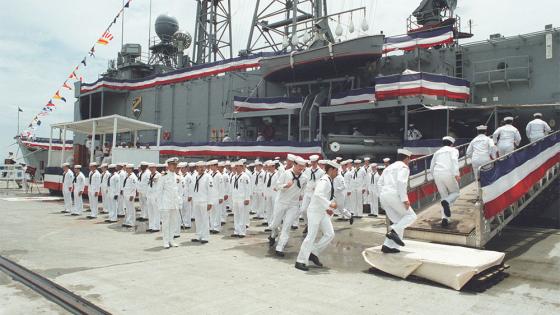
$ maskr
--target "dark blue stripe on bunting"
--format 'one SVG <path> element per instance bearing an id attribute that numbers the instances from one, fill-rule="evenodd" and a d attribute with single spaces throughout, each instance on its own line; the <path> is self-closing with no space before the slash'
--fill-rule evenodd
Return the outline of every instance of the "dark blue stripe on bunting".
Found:
<path id="1" fill-rule="evenodd" d="M 422 73 L 410 74 L 403 74 L 387 76 L 379 77 L 375 79 L 375 84 L 391 84 L 399 82 L 409 82 L 419 80 L 424 80 L 432 82 L 443 83 L 450 84 L 456 86 L 463 86 L 470 87 L 470 82 L 459 78 L 436 74 L 428 73 L 420 72 Z"/>
<path id="2" fill-rule="evenodd" d="M 251 103 L 258 103 L 273 104 L 282 102 L 285 103 L 300 103 L 304 100 L 303 99 L 302 97 L 274 97 L 256 98 L 240 96 L 234 96 L 234 101 L 237 101 Z"/>
<path id="3" fill-rule="evenodd" d="M 560 142 L 560 134 L 557 133 L 542 140 L 533 145 L 531 145 L 523 150 L 514 153 L 504 160 L 499 160 L 495 162 L 493 168 L 486 170 L 481 170 L 480 177 L 481 187 L 485 187 L 493 183 L 500 178 L 508 174 L 529 160 L 535 157 L 545 150 Z"/>
<path id="4" fill-rule="evenodd" d="M 332 96 L 331 99 L 336 99 L 343 98 L 349 96 L 353 96 L 367 94 L 374 94 L 375 92 L 375 87 L 366 87 L 368 88 L 355 89 L 337 93 Z"/>
<path id="5" fill-rule="evenodd" d="M 385 43 L 390 44 L 395 44 L 414 40 L 420 38 L 429 38 L 439 36 L 448 32 L 452 31 L 452 26 L 449 26 L 436 29 L 425 31 L 413 33 L 409 35 L 404 36 L 400 36 L 386 37 L 385 39 Z"/>

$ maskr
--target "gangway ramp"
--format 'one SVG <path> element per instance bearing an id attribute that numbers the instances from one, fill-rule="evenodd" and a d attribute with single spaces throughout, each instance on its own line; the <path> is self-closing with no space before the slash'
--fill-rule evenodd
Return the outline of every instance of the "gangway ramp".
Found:
<path id="1" fill-rule="evenodd" d="M 435 185 L 427 169 L 411 176 L 409 194 L 418 215 L 417 221 L 405 231 L 406 237 L 432 242 L 482 248 L 494 237 L 556 179 L 560 176 L 560 130 L 537 141 L 524 146 L 507 155 L 481 166 L 480 182 L 474 182 L 472 176 L 466 176 L 469 172 L 468 161 L 463 158 L 461 162 L 461 195 L 452 208 L 452 220 L 449 226 L 445 228 L 441 226 L 441 206 Z M 410 162 L 412 163 L 429 165 L 430 155 Z"/>

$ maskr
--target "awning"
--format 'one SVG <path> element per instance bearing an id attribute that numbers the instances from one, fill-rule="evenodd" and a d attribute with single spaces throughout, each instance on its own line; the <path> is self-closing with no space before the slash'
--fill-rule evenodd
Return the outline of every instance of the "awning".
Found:
<path id="1" fill-rule="evenodd" d="M 91 134 L 95 132 L 95 134 L 111 134 L 116 130 L 117 133 L 140 131 L 141 130 L 160 130 L 162 126 L 141 121 L 118 115 L 112 115 L 110 116 L 106 116 L 71 122 L 52 124 L 50 128 L 67 129 L 65 130 L 86 134 Z M 116 129 L 114 128 L 116 123 Z M 95 124 L 95 130 L 93 129 Z"/>

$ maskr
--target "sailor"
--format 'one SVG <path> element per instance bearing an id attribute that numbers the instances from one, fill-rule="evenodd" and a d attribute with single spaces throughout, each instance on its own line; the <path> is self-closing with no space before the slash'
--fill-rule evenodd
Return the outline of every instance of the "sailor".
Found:
<path id="1" fill-rule="evenodd" d="M 222 191 L 224 195 L 223 197 L 224 201 L 221 206 L 221 215 L 220 224 L 221 226 L 225 225 L 227 216 L 227 211 L 226 206 L 227 208 L 231 204 L 230 191 L 231 187 L 229 179 L 230 179 L 230 174 L 229 167 L 230 163 L 231 162 L 227 161 L 223 162 L 218 162 L 218 170 L 221 174 L 222 186 Z"/>
<path id="2" fill-rule="evenodd" d="M 351 213 L 345 207 L 347 195 L 347 187 L 344 178 L 347 172 L 347 170 L 351 164 L 351 160 L 346 160 L 341 162 L 341 167 L 338 172 L 338 175 L 334 178 L 333 183 L 335 191 L 335 200 L 337 205 L 336 210 L 337 214 L 341 216 L 338 220 L 347 221 L 345 220 L 350 220 L 350 224 L 353 224 L 354 219 Z"/>
<path id="3" fill-rule="evenodd" d="M 370 168 L 371 158 L 369 157 L 364 157 L 363 159 L 364 163 L 363 167 L 366 172 L 370 172 Z"/>
<path id="4" fill-rule="evenodd" d="M 272 223 L 273 215 L 273 211 L 278 192 L 276 188 L 276 183 L 279 177 L 279 173 L 276 168 L 276 162 L 272 161 L 267 161 L 266 165 L 267 169 L 267 172 L 265 180 L 265 189 L 264 191 L 265 195 L 265 199 L 264 212 L 265 222 L 262 224 L 269 227 Z"/>
<path id="5" fill-rule="evenodd" d="M 422 135 L 420 131 L 419 130 L 415 128 L 414 124 L 409 124 L 409 126 L 407 132 L 407 140 L 418 140 L 422 139 Z"/>
<path id="6" fill-rule="evenodd" d="M 542 118 L 542 113 L 536 113 L 533 115 L 534 119 L 527 124 L 526 129 L 526 135 L 530 142 L 533 142 L 545 136 L 551 132 L 551 128 Z"/>
<path id="7" fill-rule="evenodd" d="M 379 212 L 379 198 L 378 187 L 377 183 L 380 176 L 377 171 L 377 164 L 373 162 L 370 166 L 367 178 L 367 190 L 368 192 L 367 197 L 367 201 L 370 206 L 370 212 L 369 216 L 377 217 Z"/>
<path id="8" fill-rule="evenodd" d="M 345 166 L 343 169 L 342 174 L 344 179 L 345 185 L 345 193 L 346 195 L 344 203 L 344 209 L 347 209 L 349 211 L 353 219 L 354 212 L 353 214 L 352 192 L 352 187 L 351 187 L 353 179 L 353 159 L 349 159 L 344 161 L 341 163 Z"/>
<path id="9" fill-rule="evenodd" d="M 183 198 L 182 198 L 184 194 L 185 184 L 184 177 L 180 169 L 184 166 L 184 162 L 179 162 L 176 167 L 175 171 L 178 180 L 177 183 L 178 188 L 180 197 L 179 196 L 178 211 L 179 216 L 178 217 L 177 224 L 174 228 L 173 234 L 174 234 L 173 238 L 180 238 L 181 228 L 183 221 L 181 210 L 184 203 Z"/>
<path id="10" fill-rule="evenodd" d="M 213 204 L 218 202 L 217 195 L 214 191 L 213 177 L 205 171 L 206 162 L 200 161 L 196 163 L 197 176 L 194 179 L 194 185 L 192 197 L 193 210 L 195 219 L 196 233 L 196 237 L 190 240 L 193 242 L 199 242 L 203 244 L 208 243 L 209 233 L 209 212 L 213 209 Z M 208 164 L 215 166 L 218 161 L 210 161 Z"/>
<path id="11" fill-rule="evenodd" d="M 324 267 L 318 257 L 320 254 L 334 238 L 334 231 L 331 219 L 337 206 L 335 200 L 335 190 L 333 180 L 338 176 L 339 164 L 333 161 L 327 161 L 325 168 L 325 174 L 317 182 L 311 200 L 307 209 L 308 232 L 302 244 L 295 264 L 295 268 L 305 271 L 310 270 L 307 266 L 310 259 L 317 267 Z M 315 240 L 319 232 L 323 233 L 321 238 L 317 243 Z"/>
<path id="12" fill-rule="evenodd" d="M 126 216 L 124 222 L 121 226 L 129 228 L 134 226 L 135 224 L 136 211 L 135 210 L 134 202 L 136 195 L 138 183 L 138 178 L 133 172 L 134 168 L 134 164 L 127 164 L 125 170 L 126 168 L 126 175 L 121 186 L 121 195 L 123 199 L 126 210 Z"/>
<path id="13" fill-rule="evenodd" d="M 264 198 L 265 180 L 266 173 L 263 169 L 262 161 L 257 160 L 254 162 L 255 166 L 255 170 L 251 178 L 252 189 L 253 193 L 252 195 L 251 204 L 253 211 L 255 211 L 256 215 L 253 219 L 260 220 L 264 219 L 264 206 L 265 196 Z"/>
<path id="14" fill-rule="evenodd" d="M 71 215 L 76 216 L 81 215 L 83 211 L 83 194 L 85 186 L 85 177 L 81 171 L 81 165 L 74 165 L 74 172 L 73 187 L 72 191 L 74 192 L 74 207 Z"/>
<path id="15" fill-rule="evenodd" d="M 492 139 L 486 135 L 487 127 L 488 126 L 482 125 L 476 127 L 478 135 L 470 142 L 466 152 L 467 157 L 471 158 L 472 163 L 472 167 L 474 171 L 475 176 L 475 180 L 479 180 L 479 170 L 481 166 L 496 158 L 496 148 L 494 143 Z"/>
<path id="16" fill-rule="evenodd" d="M 277 245 L 275 251 L 276 256 L 285 257 L 283 250 L 289 239 L 290 224 L 296 219 L 299 212 L 299 203 L 303 200 L 303 195 L 307 181 L 307 177 L 303 176 L 303 171 L 305 168 L 307 161 L 300 157 L 297 157 L 293 166 L 289 171 L 285 171 L 280 177 L 277 183 L 277 188 L 279 192 L 274 211 L 274 217 L 269 238 L 269 246 L 274 247 L 281 223 L 282 227 Z"/>
<path id="17" fill-rule="evenodd" d="M 122 190 L 122 186 L 124 182 L 124 178 L 125 178 L 127 174 L 125 170 L 126 163 L 119 163 L 121 164 L 117 164 L 117 174 L 120 178 L 119 183 L 121 187 L 119 187 L 119 192 Z M 125 216 L 124 203 L 124 201 L 121 194 L 119 193 L 119 194 L 117 206 L 117 216 L 121 218 Z"/>
<path id="18" fill-rule="evenodd" d="M 360 132 L 358 127 L 353 127 L 353 131 L 352 135 L 355 136 L 362 136 L 364 135 Z"/>
<path id="19" fill-rule="evenodd" d="M 181 197 L 179 218 L 180 220 L 180 229 L 191 229 L 191 224 L 192 212 L 191 201 L 189 201 L 191 180 L 192 180 L 191 173 L 189 170 L 189 163 L 185 162 L 179 162 L 178 165 L 178 169 L 180 169 L 180 173 L 182 174 L 180 191 Z M 194 162 L 193 165 L 194 168 Z"/>
<path id="20" fill-rule="evenodd" d="M 156 164 L 150 163 L 148 167 L 150 171 L 146 188 L 146 203 L 148 214 L 148 232 L 160 232 L 160 215 L 158 199 L 160 197 L 157 195 L 158 191 L 158 182 L 161 175 L 157 170 Z"/>
<path id="21" fill-rule="evenodd" d="M 234 219 L 234 233 L 230 236 L 242 238 L 246 236 L 247 222 L 247 218 L 249 215 L 248 207 L 250 203 L 251 190 L 250 185 L 250 178 L 244 171 L 243 162 L 240 160 L 233 164 L 235 173 L 232 179 L 232 191 L 231 195 L 232 199 L 232 204 Z"/>
<path id="22" fill-rule="evenodd" d="M 120 177 L 116 169 L 118 165 L 114 164 L 109 164 L 109 170 L 110 174 L 107 180 L 108 184 L 107 185 L 107 195 L 109 204 L 108 211 L 109 212 L 108 219 L 104 222 L 113 223 L 117 222 L 117 215 L 118 199 L 120 195 Z"/>
<path id="23" fill-rule="evenodd" d="M 449 223 L 451 215 L 451 211 L 450 208 L 458 198 L 460 194 L 459 184 L 460 180 L 459 161 L 458 163 L 459 154 L 458 150 L 453 147 L 455 140 L 453 137 L 447 136 L 442 138 L 443 147 L 434 153 L 431 161 L 430 170 L 441 197 L 442 213 L 442 226 L 447 227 Z"/>
<path id="24" fill-rule="evenodd" d="M 365 170 L 361 166 L 361 160 L 354 160 L 354 167 L 351 174 L 352 178 L 348 185 L 351 193 L 349 197 L 350 210 L 356 218 L 363 218 L 363 195 L 365 191 L 364 185 L 365 187 L 366 174 Z"/>
<path id="25" fill-rule="evenodd" d="M 222 141 L 223 142 L 232 142 L 232 138 L 226 133 L 223 138 Z"/>
<path id="26" fill-rule="evenodd" d="M 218 169 L 220 164 L 218 160 L 212 160 L 207 163 L 209 170 L 208 174 L 212 179 L 212 185 L 209 189 L 209 199 L 212 205 L 212 207 L 209 213 L 210 227 L 210 233 L 214 234 L 218 234 L 221 230 L 222 208 L 224 204 L 224 194 L 225 196 L 223 178 L 221 174 Z"/>
<path id="27" fill-rule="evenodd" d="M 311 165 L 303 171 L 303 176 L 307 177 L 307 182 L 298 216 L 302 215 L 305 223 L 307 224 L 307 208 L 308 208 L 315 189 L 316 183 L 322 178 L 325 173 L 318 165 L 319 155 L 309 155 L 309 161 Z M 297 226 L 297 217 L 295 223 Z M 306 233 L 307 228 L 304 232 Z"/>
<path id="28" fill-rule="evenodd" d="M 515 150 L 515 146 L 519 145 L 521 141 L 521 137 L 519 132 L 517 128 L 512 125 L 514 118 L 510 116 L 504 118 L 504 125 L 496 129 L 493 134 L 493 139 L 497 146 L 498 152 L 500 157 L 512 152 Z"/>
<path id="29" fill-rule="evenodd" d="M 258 132 L 258 134 L 256 140 L 257 142 L 261 142 L 265 141 L 265 138 L 263 134 L 261 133 L 263 132 Z"/>
<path id="30" fill-rule="evenodd" d="M 108 202 L 109 200 L 107 191 L 108 187 L 108 179 L 110 175 L 109 171 L 108 170 L 108 164 L 104 163 L 100 165 L 101 171 L 101 181 L 100 190 L 102 197 L 102 206 L 103 208 L 102 213 L 107 213 L 109 208 L 109 204 Z"/>
<path id="31" fill-rule="evenodd" d="M 404 149 L 399 149 L 397 156 L 398 160 L 387 167 L 383 172 L 379 180 L 378 184 L 380 192 L 380 201 L 383 208 L 386 212 L 388 218 L 393 223 L 390 227 L 390 232 L 386 233 L 386 238 L 382 247 L 382 252 L 387 253 L 395 253 L 400 252 L 399 247 L 405 245 L 403 241 L 404 232 L 405 228 L 411 225 L 416 219 L 416 215 L 410 205 L 408 198 L 407 189 L 410 171 L 408 165 L 410 161 L 411 152 Z"/>
<path id="32" fill-rule="evenodd" d="M 64 201 L 64 209 L 61 213 L 68 213 L 72 211 L 73 207 L 72 195 L 72 191 L 74 179 L 74 173 L 71 171 L 69 163 L 62 163 L 63 172 L 62 185 L 62 190 Z"/>
<path id="33" fill-rule="evenodd" d="M 178 162 L 178 158 L 173 157 L 166 160 L 167 167 L 167 171 L 159 178 L 157 188 L 157 193 L 161 216 L 162 224 L 163 243 L 164 248 L 175 247 L 179 246 L 174 242 L 173 238 L 179 217 L 179 207 L 180 195 L 178 183 L 179 183 L 179 179 L 176 173 L 176 170 Z"/>
<path id="34" fill-rule="evenodd" d="M 141 209 L 139 221 L 148 221 L 147 197 L 146 196 L 147 186 L 151 172 L 148 168 L 148 162 L 140 162 L 140 171 L 138 175 L 138 196 L 140 204 L 140 211 Z"/>
<path id="35" fill-rule="evenodd" d="M 389 166 L 391 163 L 390 164 L 391 160 L 391 159 L 387 157 L 383 159 L 383 164 L 385 168 Z"/>
<path id="36" fill-rule="evenodd" d="M 87 218 L 92 219 L 97 218 L 98 212 L 98 204 L 99 194 L 101 190 L 101 175 L 97 169 L 97 163 L 92 161 L 89 165 L 90 171 L 88 177 L 87 185 L 88 189 L 88 197 L 91 213 Z"/>
<path id="37" fill-rule="evenodd" d="M 244 140 L 243 139 L 241 133 L 237 133 L 236 136 L 236 141 L 240 142 Z"/>

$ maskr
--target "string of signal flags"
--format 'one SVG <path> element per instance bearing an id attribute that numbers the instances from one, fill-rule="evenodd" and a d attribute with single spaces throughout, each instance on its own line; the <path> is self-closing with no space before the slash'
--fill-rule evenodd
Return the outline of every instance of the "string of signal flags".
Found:
<path id="1" fill-rule="evenodd" d="M 57 106 L 67 102 L 67 98 L 63 95 L 67 93 L 71 93 L 74 82 L 79 81 L 83 81 L 83 79 L 79 74 L 81 68 L 87 67 L 88 59 L 95 58 L 96 48 L 98 46 L 105 46 L 109 45 L 114 37 L 110 31 L 112 26 L 116 24 L 118 20 L 126 9 L 130 7 L 132 0 L 128 0 L 120 9 L 116 15 L 109 24 L 107 28 L 102 33 L 102 34 L 92 46 L 89 51 L 73 69 L 63 83 L 50 99 L 34 117 L 28 125 L 26 130 L 23 131 L 20 136 L 27 137 L 31 137 L 36 129 L 42 124 L 41 120 L 55 110 Z"/>

